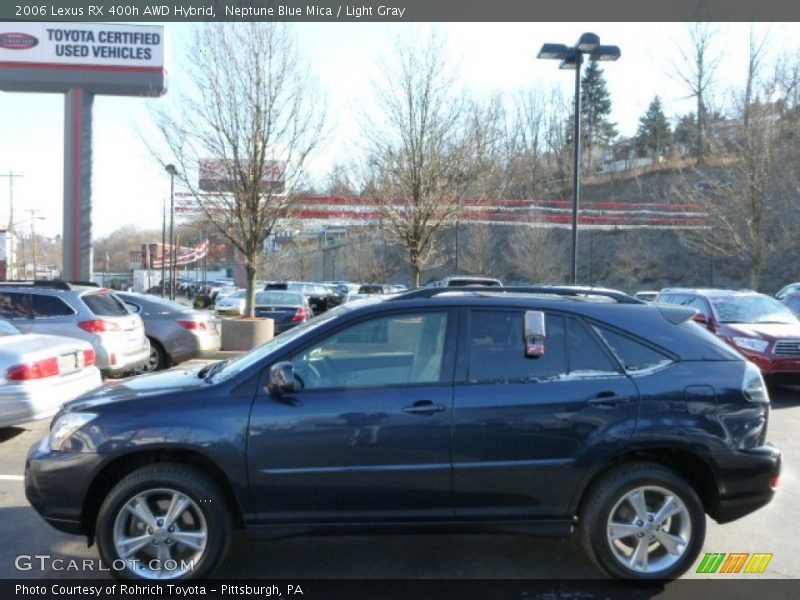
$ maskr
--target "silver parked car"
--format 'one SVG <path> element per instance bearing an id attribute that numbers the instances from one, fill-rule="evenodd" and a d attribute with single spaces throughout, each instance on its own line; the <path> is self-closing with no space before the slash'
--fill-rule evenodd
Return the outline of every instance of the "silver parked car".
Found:
<path id="1" fill-rule="evenodd" d="M 23 334 L 8 321 L 0 320 L 0 428 L 52 416 L 65 403 L 101 385 L 102 381 L 99 369 L 95 366 L 95 351 L 88 342 L 66 337 L 34 334 Z"/>
<path id="2" fill-rule="evenodd" d="M 91 344 L 96 354 L 96 363 L 104 375 L 118 375 L 134 372 L 148 362 L 150 354 L 149 344 L 141 318 L 129 312 L 122 301 L 109 289 L 88 285 L 76 285 L 61 281 L 39 281 L 30 282 L 0 282 L 0 318 L 7 319 L 24 333 L 32 333 L 67 336 L 84 340 Z"/>
<path id="3" fill-rule="evenodd" d="M 125 292 L 116 294 L 125 302 L 129 310 L 141 316 L 150 342 L 150 358 L 142 370 L 155 371 L 220 350 L 221 342 L 219 324 L 217 320 L 210 318 L 208 314 L 153 295 L 130 293 Z"/>
<path id="4" fill-rule="evenodd" d="M 246 290 L 238 290 L 233 293 L 220 298 L 218 294 L 214 310 L 216 315 L 223 316 L 242 316 L 244 312 L 246 300 Z"/>

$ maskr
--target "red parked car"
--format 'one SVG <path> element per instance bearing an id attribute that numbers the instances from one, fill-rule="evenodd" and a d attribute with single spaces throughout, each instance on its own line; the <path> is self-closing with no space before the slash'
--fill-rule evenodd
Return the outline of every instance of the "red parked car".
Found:
<path id="1" fill-rule="evenodd" d="M 661 290 L 656 302 L 684 305 L 697 309 L 696 321 L 707 326 L 710 331 L 734 347 L 744 356 L 759 367 L 765 376 L 782 377 L 800 380 L 800 321 L 789 309 L 772 297 L 750 291 L 674 288 Z"/>

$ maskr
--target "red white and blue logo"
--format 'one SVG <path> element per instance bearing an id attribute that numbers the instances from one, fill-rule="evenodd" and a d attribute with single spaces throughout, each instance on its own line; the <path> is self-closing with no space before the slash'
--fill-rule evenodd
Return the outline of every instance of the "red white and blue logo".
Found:
<path id="1" fill-rule="evenodd" d="M 39 41 L 36 37 L 25 33 L 17 33 L 9 32 L 7 33 L 0 33 L 0 48 L 12 50 L 24 50 L 32 48 L 38 45 Z"/>

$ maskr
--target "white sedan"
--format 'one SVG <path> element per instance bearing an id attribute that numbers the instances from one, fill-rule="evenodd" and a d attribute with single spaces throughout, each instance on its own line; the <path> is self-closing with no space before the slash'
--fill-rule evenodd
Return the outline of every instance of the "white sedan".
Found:
<path id="1" fill-rule="evenodd" d="M 95 365 L 95 351 L 88 342 L 68 337 L 34 334 L 23 334 L 7 321 L 0 320 L 0 427 L 12 425 L 49 417 L 56 413 L 62 404 L 100 386 L 102 382 L 100 371 Z"/>

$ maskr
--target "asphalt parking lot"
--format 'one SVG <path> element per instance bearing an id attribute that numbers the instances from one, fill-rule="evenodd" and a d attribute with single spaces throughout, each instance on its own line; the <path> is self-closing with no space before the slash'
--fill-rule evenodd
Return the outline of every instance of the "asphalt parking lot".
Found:
<path id="1" fill-rule="evenodd" d="M 584 555 L 577 536 L 564 540 L 508 535 L 420 535 L 322 537 L 318 538 L 303 537 L 255 542 L 239 536 L 217 576 L 228 578 L 403 578 L 482 579 L 597 578 L 601 576 Z M 704 552 L 727 552 L 774 553 L 773 558 L 761 578 L 800 578 L 800 556 L 797 550 L 798 524 L 800 520 L 800 478 L 797 464 L 800 459 L 800 387 L 772 389 L 773 409 L 768 439 L 783 449 L 784 457 L 781 487 L 774 501 L 764 509 L 723 527 L 709 519 Z M 24 496 L 22 477 L 27 449 L 47 431 L 47 420 L 12 428 L 0 428 L 0 541 L 0 578 L 108 578 L 108 573 L 75 569 L 55 570 L 50 563 L 42 572 L 35 562 L 30 570 L 19 570 L 14 566 L 19 555 L 45 555 L 66 560 L 60 565 L 69 565 L 69 560 L 98 559 L 96 549 L 86 547 L 85 539 L 57 532 L 45 523 L 28 504 Z M 685 577 L 718 578 L 722 575 L 699 575 L 690 571 Z M 748 575 L 738 574 L 729 577 L 742 578 Z"/>

